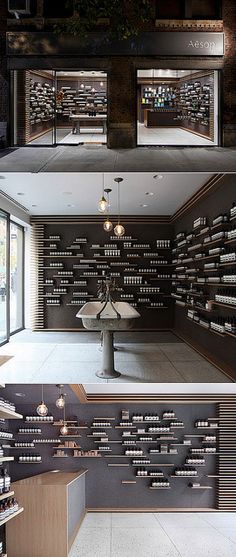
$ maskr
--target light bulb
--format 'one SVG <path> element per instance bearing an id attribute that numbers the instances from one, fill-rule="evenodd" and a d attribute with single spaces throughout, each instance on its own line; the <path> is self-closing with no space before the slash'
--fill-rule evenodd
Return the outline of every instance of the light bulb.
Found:
<path id="1" fill-rule="evenodd" d="M 108 202 L 103 195 L 102 197 L 99 201 L 98 204 L 98 208 L 99 212 L 105 213 L 104 212 L 107 210 L 108 206 Z"/>
<path id="2" fill-rule="evenodd" d="M 65 397 L 62 393 L 56 401 L 56 404 L 57 408 L 62 409 L 64 408 L 65 404 Z"/>
<path id="3" fill-rule="evenodd" d="M 41 401 L 41 402 L 38 406 L 36 410 L 38 415 L 41 416 L 47 416 L 48 412 L 48 409 L 45 403 L 43 402 L 45 401 Z"/>
<path id="4" fill-rule="evenodd" d="M 100 84 L 101 87 L 105 84 L 101 81 Z"/>
<path id="5" fill-rule="evenodd" d="M 109 219 L 108 217 L 104 222 L 103 225 L 103 227 L 106 232 L 110 232 L 113 228 L 113 224 L 112 223 Z"/>
<path id="6" fill-rule="evenodd" d="M 122 237 L 125 233 L 125 228 L 119 223 L 115 226 L 114 231 L 115 235 L 118 237 Z"/>
<path id="7" fill-rule="evenodd" d="M 83 83 L 82 82 L 80 86 L 83 90 L 84 88 L 85 87 Z"/>
<path id="8" fill-rule="evenodd" d="M 61 435 L 67 435 L 68 433 L 68 428 L 65 424 L 61 427 L 60 431 Z"/>

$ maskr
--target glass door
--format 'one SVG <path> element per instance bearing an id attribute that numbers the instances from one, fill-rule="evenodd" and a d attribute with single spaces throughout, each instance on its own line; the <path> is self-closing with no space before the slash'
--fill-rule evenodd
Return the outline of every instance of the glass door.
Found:
<path id="1" fill-rule="evenodd" d="M 93 144 L 107 144 L 107 74 L 103 71 L 68 71 L 57 71 L 55 84 L 56 108 L 56 143 L 66 145 Z"/>
<path id="2" fill-rule="evenodd" d="M 55 72 L 52 70 L 32 70 L 17 70 L 13 72 L 12 80 L 13 86 L 13 111 L 14 117 L 13 129 L 14 145 L 41 146 L 53 146 L 55 143 Z"/>
<path id="3" fill-rule="evenodd" d="M 0 344 L 8 340 L 8 319 L 7 315 L 8 289 L 8 252 L 7 248 L 8 244 L 8 226 L 7 217 L 4 213 L 0 212 Z"/>
<path id="4" fill-rule="evenodd" d="M 23 268 L 23 257 L 24 235 L 22 227 L 12 221 L 10 224 L 10 333 L 13 333 L 23 328 L 23 275 L 24 277 Z"/>

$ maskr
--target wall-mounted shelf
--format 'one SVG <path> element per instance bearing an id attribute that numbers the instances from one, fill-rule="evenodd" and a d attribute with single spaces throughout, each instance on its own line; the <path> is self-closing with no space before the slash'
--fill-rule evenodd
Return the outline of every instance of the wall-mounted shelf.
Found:
<path id="1" fill-rule="evenodd" d="M 3 462 L 5 462 L 14 461 L 14 457 L 0 457 L 0 463 Z"/>
<path id="2" fill-rule="evenodd" d="M 11 410 L 9 410 L 3 406 L 0 405 L 0 418 L 5 419 L 11 420 L 12 419 L 23 419 L 23 415 L 17 413 Z"/>
<path id="3" fill-rule="evenodd" d="M 7 493 L 1 494 L 0 497 L 0 501 L 2 501 L 3 500 L 14 496 L 14 491 L 10 491 Z"/>
<path id="4" fill-rule="evenodd" d="M 21 514 L 24 510 L 23 506 L 22 508 L 21 506 L 17 511 L 10 515 L 6 518 L 4 520 L 0 521 L 0 527 L 4 525 L 4 524 L 8 522 L 12 519 L 16 517 L 17 515 Z"/>

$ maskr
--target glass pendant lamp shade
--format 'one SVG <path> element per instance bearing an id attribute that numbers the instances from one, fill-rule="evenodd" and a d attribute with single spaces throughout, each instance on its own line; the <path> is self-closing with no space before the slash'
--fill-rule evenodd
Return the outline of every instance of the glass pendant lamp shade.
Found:
<path id="1" fill-rule="evenodd" d="M 48 412 L 48 408 L 44 401 L 43 390 L 43 384 L 42 387 L 42 398 L 40 404 L 37 406 L 36 411 L 38 415 L 42 417 L 47 416 Z"/>
<path id="2" fill-rule="evenodd" d="M 110 221 L 108 217 L 104 222 L 103 225 L 104 230 L 107 232 L 108 232 L 112 231 L 113 227 L 113 225 L 111 221 Z"/>
<path id="3" fill-rule="evenodd" d="M 62 393 L 62 389 L 64 385 L 59 384 L 57 386 L 59 390 L 59 395 L 55 403 L 58 409 L 63 409 L 65 405 L 65 395 L 66 394 Z"/>
<path id="4" fill-rule="evenodd" d="M 102 196 L 98 203 L 98 208 L 99 212 L 103 213 L 107 212 L 109 204 L 107 198 L 106 200 L 104 193 L 105 195 L 104 182 L 105 182 L 104 173 L 103 174 L 103 179 L 102 192 Z"/>
<path id="5" fill-rule="evenodd" d="M 62 435 L 68 435 L 68 429 L 66 420 L 65 409 L 65 403 L 64 405 L 64 409 L 63 407 L 64 412 L 63 421 L 63 425 L 60 429 L 61 436 Z"/>
<path id="6" fill-rule="evenodd" d="M 99 212 L 103 213 L 106 212 L 106 211 L 108 207 L 108 203 L 104 196 L 102 196 L 98 203 L 98 208 Z"/>
<path id="7" fill-rule="evenodd" d="M 68 434 L 68 427 L 64 424 L 60 429 L 60 430 L 61 435 L 65 435 L 64 436 Z"/>
<path id="8" fill-rule="evenodd" d="M 118 222 L 114 229 L 114 233 L 117 237 L 121 237 L 124 236 L 125 232 L 125 228 L 124 227 L 120 222 L 120 184 L 123 180 L 123 178 L 119 177 L 114 179 L 118 186 L 117 194 L 118 208 Z"/>
<path id="9" fill-rule="evenodd" d="M 125 232 L 125 229 L 122 224 L 118 223 L 115 227 L 114 229 L 114 233 L 117 237 L 121 237 L 124 236 Z"/>

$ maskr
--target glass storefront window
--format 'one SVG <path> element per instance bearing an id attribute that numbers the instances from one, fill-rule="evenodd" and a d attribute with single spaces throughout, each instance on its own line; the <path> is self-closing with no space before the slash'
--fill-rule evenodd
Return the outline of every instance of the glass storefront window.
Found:
<path id="1" fill-rule="evenodd" d="M 107 144 L 107 73 L 101 70 L 97 71 L 69 70 L 64 71 L 44 70 L 32 70 L 14 70 L 12 79 L 14 94 L 14 144 L 18 145 L 47 146 L 58 144 L 72 145 L 87 144 Z"/>
<path id="2" fill-rule="evenodd" d="M 4 342 L 7 338 L 7 217 L 0 212 L 0 343 Z"/>
<path id="3" fill-rule="evenodd" d="M 209 70 L 194 70 L 151 69 L 147 70 L 138 70 L 137 77 L 137 145 L 178 146 L 214 146 L 219 145 L 219 77 L 217 71 Z"/>
<path id="4" fill-rule="evenodd" d="M 10 224 L 10 333 L 22 328 L 23 323 L 23 229 L 19 226 L 12 222 Z"/>

